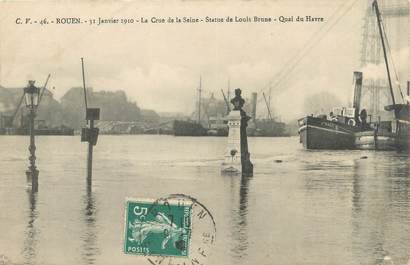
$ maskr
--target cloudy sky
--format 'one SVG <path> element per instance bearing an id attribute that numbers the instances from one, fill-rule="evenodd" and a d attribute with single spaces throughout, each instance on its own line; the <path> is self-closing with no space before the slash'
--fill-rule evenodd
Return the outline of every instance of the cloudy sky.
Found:
<path id="1" fill-rule="evenodd" d="M 188 113 L 193 111 L 200 74 L 205 96 L 213 92 L 217 97 L 221 97 L 220 89 L 227 89 L 228 78 L 232 88 L 241 87 L 245 96 L 253 92 L 267 92 L 267 87 L 272 86 L 272 103 L 276 114 L 284 120 L 293 119 L 303 114 L 303 100 L 305 96 L 322 91 L 329 91 L 346 101 L 352 88 L 353 71 L 360 69 L 360 55 L 363 21 L 368 0 L 278 0 L 274 1 L 221 1 L 113 2 L 35 2 L 0 3 L 0 85 L 8 87 L 22 87 L 30 79 L 35 79 L 39 84 L 43 83 L 48 73 L 52 75 L 49 86 L 55 86 L 55 98 L 60 98 L 71 86 L 82 86 L 80 57 L 84 57 L 86 66 L 86 84 L 97 90 L 125 90 L 131 100 L 136 101 L 140 106 L 165 112 L 179 112 Z M 17 18 L 48 19 L 75 17 L 83 20 L 103 18 L 177 17 L 242 17 L 247 16 L 274 17 L 307 16 L 324 17 L 324 23 L 248 23 L 134 24 L 123 25 L 119 24 L 92 26 L 86 24 L 68 25 L 20 25 L 15 23 Z M 397 46 L 395 52 L 403 80 L 408 79 L 408 23 L 400 21 L 400 26 L 390 26 L 395 30 L 407 32 L 400 42 L 405 43 Z M 263 111 L 262 101 L 258 109 Z"/>

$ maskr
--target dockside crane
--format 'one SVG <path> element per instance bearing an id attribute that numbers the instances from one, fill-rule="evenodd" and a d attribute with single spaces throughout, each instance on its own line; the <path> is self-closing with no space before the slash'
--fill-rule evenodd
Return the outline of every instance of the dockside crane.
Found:
<path id="1" fill-rule="evenodd" d="M 230 107 L 229 102 L 222 88 L 221 90 L 224 100 L 225 103 L 227 108 L 227 115 L 229 114 L 231 110 Z"/>

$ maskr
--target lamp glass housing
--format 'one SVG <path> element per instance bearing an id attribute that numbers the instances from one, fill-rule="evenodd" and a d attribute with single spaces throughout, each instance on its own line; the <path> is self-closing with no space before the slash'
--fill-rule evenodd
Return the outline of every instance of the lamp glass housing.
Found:
<path id="1" fill-rule="evenodd" d="M 40 89 L 39 88 L 34 86 L 34 81 L 30 80 L 28 86 L 24 88 L 25 99 L 25 103 L 27 108 L 35 108 L 38 106 Z"/>

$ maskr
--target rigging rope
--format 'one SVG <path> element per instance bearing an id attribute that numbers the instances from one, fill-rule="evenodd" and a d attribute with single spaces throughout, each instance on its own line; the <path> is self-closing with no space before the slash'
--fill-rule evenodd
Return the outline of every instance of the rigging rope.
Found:
<path id="1" fill-rule="evenodd" d="M 272 88 L 277 88 L 292 72 L 297 66 L 300 61 L 310 52 L 313 47 L 323 39 L 330 30 L 334 28 L 343 17 L 353 8 L 356 3 L 361 1 L 354 0 L 348 5 L 345 2 L 330 16 L 330 20 L 311 36 L 302 49 L 293 57 L 288 61 L 279 73 L 274 76 L 277 77 L 281 77 L 274 84 Z M 333 23 L 330 22 L 346 5 L 348 6 L 345 11 L 340 14 Z M 269 83 L 262 88 L 259 92 L 260 93 L 270 86 L 271 86 L 275 79 L 272 79 Z M 325 29 L 325 27 L 330 24 L 329 28 Z M 285 68 L 289 65 L 289 70 Z M 263 99 L 259 99 L 258 102 L 261 100 Z M 322 35 L 318 37 L 321 33 Z"/>

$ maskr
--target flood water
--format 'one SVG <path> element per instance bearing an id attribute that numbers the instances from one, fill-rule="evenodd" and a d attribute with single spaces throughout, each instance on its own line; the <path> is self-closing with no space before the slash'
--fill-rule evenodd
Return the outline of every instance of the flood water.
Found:
<path id="1" fill-rule="evenodd" d="M 28 137 L 2 136 L 0 142 L 0 256 L 12 264 L 150 264 L 145 257 L 123 255 L 124 203 L 126 197 L 157 198 L 174 193 L 181 193 L 196 197 L 212 214 L 216 223 L 216 243 L 207 264 L 212 265 L 249 264 L 333 264 L 337 265 L 360 264 L 407 264 L 410 258 L 410 156 L 393 152 L 351 151 L 304 151 L 297 138 L 249 138 L 249 144 L 254 170 L 254 177 L 221 176 L 220 169 L 227 138 L 154 136 L 101 136 L 95 149 L 92 191 L 87 191 L 86 178 L 86 143 L 81 143 L 79 137 L 50 136 L 37 138 L 37 164 L 40 171 L 38 193 L 32 193 L 27 187 L 25 172 L 28 165 Z"/>

